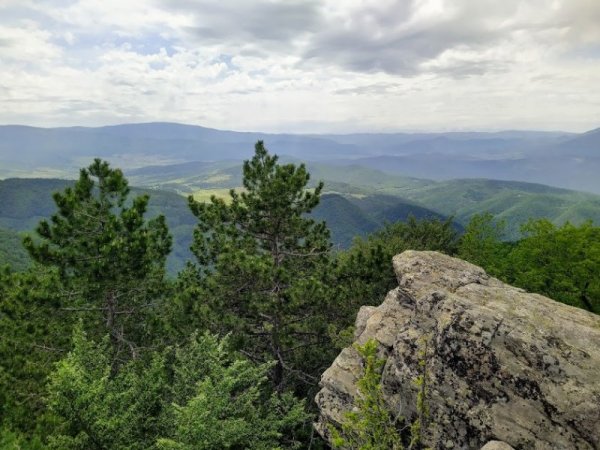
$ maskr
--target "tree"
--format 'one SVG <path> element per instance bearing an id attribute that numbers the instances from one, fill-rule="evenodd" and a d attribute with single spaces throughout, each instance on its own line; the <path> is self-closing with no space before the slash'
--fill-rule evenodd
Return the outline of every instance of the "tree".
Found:
<path id="1" fill-rule="evenodd" d="M 327 289 L 323 280 L 327 271 L 330 250 L 329 233 L 324 223 L 317 223 L 306 216 L 318 203 L 323 184 L 319 183 L 314 189 L 308 190 L 309 175 L 304 165 L 278 164 L 278 156 L 271 156 L 261 140 L 256 144 L 254 157 L 243 165 L 243 191 L 230 190 L 230 203 L 213 197 L 209 203 L 200 203 L 189 198 L 190 208 L 198 219 L 192 250 L 199 264 L 196 274 L 188 277 L 199 282 L 200 290 L 196 292 L 202 313 L 208 317 L 207 324 L 214 332 L 231 333 L 234 345 L 253 360 L 262 363 L 275 360 L 271 376 L 273 386 L 281 391 L 298 381 L 314 384 L 324 361 L 323 350 L 327 344 Z"/>
<path id="2" fill-rule="evenodd" d="M 68 345 L 71 321 L 58 307 L 60 300 L 56 293 L 59 282 L 56 270 L 51 270 L 41 267 L 35 267 L 25 272 L 12 274 L 7 268 L 0 268 L 0 424 L 22 432 L 30 438 L 36 430 L 42 433 L 47 424 L 45 397 L 45 382 L 55 362 L 63 356 L 65 349 Z"/>
<path id="3" fill-rule="evenodd" d="M 228 339 L 220 341 L 213 336 L 206 334 L 202 336 L 193 336 L 188 345 L 177 350 L 174 368 L 173 399 L 168 436 L 158 439 L 158 449 L 208 449 L 253 448 L 257 449 L 294 448 L 300 446 L 295 434 L 300 425 L 306 424 L 310 418 L 304 411 L 304 402 L 296 400 L 290 393 L 279 395 L 270 392 L 268 374 L 271 364 L 255 365 L 246 359 L 237 357 L 227 349 Z"/>
<path id="4" fill-rule="evenodd" d="M 49 221 L 42 220 L 37 227 L 38 238 L 25 237 L 24 244 L 34 262 L 57 268 L 63 287 L 61 309 L 79 314 L 85 321 L 87 329 L 94 330 L 97 336 L 109 333 L 116 363 L 127 356 L 137 357 L 140 345 L 150 338 L 148 311 L 162 293 L 165 259 L 171 248 L 171 240 L 163 215 L 148 221 L 144 220 L 148 199 L 148 195 L 138 196 L 127 206 L 129 190 L 127 181 L 120 170 L 111 168 L 107 162 L 96 159 L 88 169 L 82 169 L 75 185 L 53 195 L 58 211 Z"/>
<path id="5" fill-rule="evenodd" d="M 297 447 L 293 431 L 309 419 L 304 412 L 304 405 L 289 395 L 279 396 L 269 393 L 267 387 L 268 366 L 257 366 L 229 350 L 228 342 L 209 334 L 192 336 L 182 346 L 152 353 L 151 358 L 132 360 L 121 366 L 117 373 L 111 375 L 111 351 L 108 338 L 99 344 L 89 340 L 80 324 L 73 333 L 73 349 L 58 365 L 50 377 L 49 390 L 49 403 L 52 410 L 59 418 L 58 425 L 48 438 L 48 447 L 59 449 L 101 449 L 116 448 L 139 449 L 157 448 L 166 449 L 189 449 L 266 448 Z"/>
<path id="6" fill-rule="evenodd" d="M 348 322 L 353 323 L 358 308 L 363 305 L 379 304 L 387 292 L 398 285 L 391 261 L 394 256 L 406 250 L 427 250 L 438 251 L 452 255 L 456 251 L 457 233 L 454 228 L 452 218 L 442 221 L 438 219 L 427 219 L 417 220 L 414 216 L 410 216 L 406 222 L 388 223 L 381 229 L 370 235 L 365 239 L 357 238 L 350 249 L 338 255 L 337 262 L 335 280 L 337 299 L 335 304 L 340 305 L 344 314 L 337 314 L 346 318 Z"/>
<path id="7" fill-rule="evenodd" d="M 355 400 L 356 406 L 354 410 L 346 413 L 340 431 L 331 425 L 330 430 L 332 434 L 334 448 L 339 448 L 357 450 L 403 450 L 402 439 L 398 424 L 399 418 L 394 416 L 386 404 L 381 385 L 381 372 L 386 361 L 377 356 L 377 342 L 371 339 L 363 345 L 355 345 L 355 349 L 363 359 L 364 372 L 357 382 L 357 396 Z"/>
<path id="8" fill-rule="evenodd" d="M 460 239 L 458 253 L 459 257 L 479 266 L 483 267 L 491 274 L 497 276 L 503 273 L 503 264 L 506 259 L 507 248 L 501 241 L 506 225 L 506 221 L 494 221 L 494 216 L 490 213 L 474 214 L 467 226 L 465 232 Z"/>
<path id="9" fill-rule="evenodd" d="M 575 226 L 567 222 L 561 227 L 556 226 L 546 219 L 531 220 L 521 227 L 525 237 L 515 245 L 509 256 L 508 267 L 503 277 L 507 282 L 531 291 L 539 293 L 559 301 L 586 309 L 600 314 L 600 227 L 593 226 L 591 222 L 586 222 L 579 226 Z"/>

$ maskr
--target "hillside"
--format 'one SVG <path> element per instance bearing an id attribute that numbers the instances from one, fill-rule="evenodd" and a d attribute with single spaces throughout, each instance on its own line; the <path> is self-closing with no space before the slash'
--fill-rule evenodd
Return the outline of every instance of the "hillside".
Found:
<path id="1" fill-rule="evenodd" d="M 460 225 L 466 225 L 474 213 L 490 212 L 507 221 L 507 239 L 518 239 L 520 225 L 529 219 L 546 217 L 558 225 L 570 221 L 577 224 L 589 219 L 600 224 L 600 197 L 597 195 L 532 183 L 486 179 L 460 179 L 437 181 L 402 176 L 389 170 L 385 171 L 354 164 L 348 166 L 313 162 L 308 164 L 312 182 L 325 181 L 325 192 L 342 195 L 370 216 L 369 220 L 354 230 L 371 229 L 370 220 L 379 223 L 401 219 L 408 212 L 401 210 L 406 206 L 415 217 L 431 216 L 432 211 L 444 217 L 453 216 Z M 132 172 L 135 182 L 142 185 L 149 185 L 184 193 L 206 190 L 207 197 L 215 189 L 240 186 L 241 166 L 232 162 L 220 168 L 220 163 L 194 163 L 189 165 L 165 166 L 163 171 L 158 168 L 144 168 Z M 194 167 L 199 167 L 200 171 L 197 176 L 191 174 Z M 346 222 L 356 222 L 356 219 L 347 219 Z M 399 208 L 395 212 L 393 203 Z"/>
<path id="2" fill-rule="evenodd" d="M 363 237 L 377 230 L 386 224 L 401 221 L 405 221 L 411 216 L 421 219 L 436 219 L 445 220 L 446 217 L 433 211 L 397 197 L 381 195 L 359 196 L 332 194 L 324 194 L 319 205 L 312 214 L 315 219 L 325 221 L 331 231 L 331 239 L 335 246 L 342 248 L 348 248 L 355 237 L 361 236 Z M 461 229 L 460 225 L 456 224 L 457 228 Z"/>
<path id="3" fill-rule="evenodd" d="M 335 246 L 343 248 L 349 246 L 355 236 L 363 236 L 381 227 L 387 221 L 392 222 L 405 219 L 411 214 L 420 218 L 442 216 L 432 211 L 395 197 L 369 196 L 354 197 L 350 195 L 325 194 L 313 214 L 317 220 L 325 220 L 331 231 L 332 241 Z M 0 227 L 19 232 L 33 230 L 41 219 L 50 217 L 55 211 L 51 193 L 63 189 L 73 182 L 64 180 L 44 179 L 9 179 L 0 181 Z M 148 218 L 164 214 L 174 239 L 173 250 L 168 260 L 169 273 L 175 273 L 181 269 L 186 262 L 192 259 L 190 248 L 196 219 L 189 210 L 186 197 L 172 192 L 146 188 L 132 188 L 132 194 L 137 195 L 144 193 L 151 195 L 148 210 Z"/>
<path id="4" fill-rule="evenodd" d="M 0 227 L 19 232 L 32 231 L 41 219 L 48 218 L 55 212 L 55 206 L 51 196 L 53 192 L 60 191 L 72 183 L 71 181 L 50 179 L 9 179 L 0 181 Z M 190 247 L 193 228 L 196 222 L 195 218 L 188 209 L 186 199 L 173 193 L 148 189 L 132 188 L 132 194 L 137 195 L 147 193 L 151 196 L 148 208 L 148 217 L 154 217 L 161 213 L 166 216 L 170 231 L 174 239 L 173 251 L 168 260 L 168 265 L 170 272 L 174 273 L 182 268 L 185 260 L 191 259 Z"/>
<path id="5" fill-rule="evenodd" d="M 529 183 L 479 179 L 461 179 L 434 183 L 424 187 L 404 193 L 407 198 L 417 202 L 444 215 L 453 215 L 459 223 L 466 224 L 473 213 L 490 212 L 507 222 L 507 238 L 514 239 L 519 236 L 519 225 L 531 218 L 539 218 L 546 217 L 558 225 L 568 221 L 578 224 L 586 220 L 591 220 L 596 224 L 600 223 L 600 196 L 591 194 Z"/>

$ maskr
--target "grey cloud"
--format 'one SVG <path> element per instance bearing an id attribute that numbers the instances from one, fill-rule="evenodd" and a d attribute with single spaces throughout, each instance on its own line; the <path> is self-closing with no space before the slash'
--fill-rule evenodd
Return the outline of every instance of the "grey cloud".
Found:
<path id="1" fill-rule="evenodd" d="M 432 71 L 440 75 L 444 75 L 450 78 L 458 80 L 474 76 L 490 73 L 496 73 L 508 70 L 509 63 L 498 61 L 464 61 L 448 67 L 436 68 Z"/>
<path id="2" fill-rule="evenodd" d="M 336 63 L 347 69 L 359 72 L 383 72 L 402 75 L 413 75 L 422 71 L 421 64 L 433 59 L 446 50 L 460 46 L 476 49 L 482 49 L 506 36 L 508 30 L 498 25 L 503 18 L 511 15 L 516 7 L 491 8 L 498 14 L 493 22 L 489 20 L 490 10 L 472 4 L 467 8 L 466 4 L 455 14 L 433 19 L 432 23 L 410 23 L 418 9 L 418 5 L 413 1 L 410 8 L 406 8 L 407 1 L 398 0 L 395 6 L 378 11 L 372 9 L 355 11 L 350 27 L 334 29 L 314 35 L 309 48 L 304 55 L 306 59 L 321 63 Z M 486 70 L 484 65 L 465 62 L 463 67 L 456 67 L 457 74 L 476 73 Z"/>
<path id="3" fill-rule="evenodd" d="M 382 83 L 375 83 L 362 85 L 354 87 L 335 90 L 333 94 L 342 95 L 357 95 L 372 94 L 377 95 L 386 94 L 390 92 L 400 85 L 393 83 Z"/>
<path id="4" fill-rule="evenodd" d="M 301 56 L 298 68 L 336 66 L 351 71 L 363 73 L 383 72 L 394 75 L 411 76 L 428 71 L 454 78 L 461 78 L 509 68 L 509 61 L 493 61 L 480 58 L 455 62 L 449 66 L 427 65 L 446 51 L 458 48 L 480 53 L 511 38 L 512 33 L 524 32 L 539 39 L 544 45 L 545 31 L 566 28 L 569 41 L 587 43 L 600 41 L 600 0 L 564 0 L 552 11 L 545 0 L 532 0 L 530 5 L 538 8 L 540 13 L 514 21 L 523 6 L 522 0 L 455 0 L 444 2 L 438 14 L 423 17 L 422 10 L 427 3 L 411 0 L 401 0 L 362 2 L 358 7 L 342 9 L 341 17 L 330 17 L 320 0 L 275 1 L 263 0 L 252 2 L 241 0 L 229 2 L 180 0 L 157 0 L 165 8 L 183 11 L 193 16 L 195 25 L 185 31 L 199 43 L 227 45 L 266 56 L 274 52 Z M 303 46 L 295 46 L 295 39 L 303 37 Z"/>
<path id="5" fill-rule="evenodd" d="M 579 43 L 588 43 L 592 42 L 599 43 L 600 39 L 600 1 L 596 0 L 564 0 L 556 14 L 556 25 L 568 28 L 568 37 L 573 40 Z"/>
<path id="6" fill-rule="evenodd" d="M 161 5 L 172 10 L 178 10 L 191 14 L 195 20 L 195 25 L 186 29 L 189 35 L 201 42 L 210 44 L 221 43 L 237 45 L 242 44 L 249 44 L 259 46 L 290 46 L 293 40 L 304 34 L 317 31 L 320 25 L 319 3 L 315 0 L 281 1 L 272 1 L 264 0 L 253 2 L 244 1 L 232 2 L 176 0 L 161 0 Z"/>

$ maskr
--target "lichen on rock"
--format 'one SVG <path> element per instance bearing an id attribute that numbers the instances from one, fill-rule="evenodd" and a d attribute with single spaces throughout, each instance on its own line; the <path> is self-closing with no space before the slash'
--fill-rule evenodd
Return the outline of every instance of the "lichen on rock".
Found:
<path id="1" fill-rule="evenodd" d="M 593 314 L 505 284 L 486 274 L 484 270 L 467 262 L 434 252 L 406 251 L 392 260 L 400 287 L 390 291 L 381 305 L 362 307 L 357 318 L 355 339 L 360 345 L 372 338 L 379 342 L 381 355 L 387 359 L 382 374 L 382 385 L 387 405 L 395 415 L 404 417 L 408 425 L 416 416 L 417 388 L 414 381 L 419 375 L 419 340 L 427 339 L 428 405 L 431 419 L 423 433 L 425 442 L 432 448 L 478 449 L 494 439 L 517 449 L 600 449 L 600 317 Z M 357 352 L 351 347 L 344 349 L 322 376 L 321 389 L 316 398 L 320 411 L 316 429 L 327 438 L 327 424 L 339 424 L 353 406 L 357 379 L 361 376 L 362 362 Z"/>

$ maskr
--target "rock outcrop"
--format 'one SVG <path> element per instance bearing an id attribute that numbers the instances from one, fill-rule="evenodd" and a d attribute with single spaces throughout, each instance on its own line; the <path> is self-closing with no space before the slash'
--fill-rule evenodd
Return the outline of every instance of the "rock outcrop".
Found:
<path id="1" fill-rule="evenodd" d="M 366 306 L 360 309 L 356 322 L 355 341 L 361 344 L 374 337 L 379 343 L 381 354 L 386 360 L 382 375 L 382 385 L 387 405 L 394 414 L 405 418 L 408 424 L 415 416 L 417 388 L 414 381 L 423 371 L 420 361 L 425 361 L 430 418 L 424 433 L 426 444 L 435 449 L 479 449 L 489 442 L 493 448 L 537 449 L 600 449 L 600 316 L 507 285 L 487 275 L 483 269 L 463 261 L 434 252 L 407 251 L 395 257 L 393 263 L 399 284 L 378 307 Z M 356 390 L 356 382 L 362 371 L 362 360 L 354 348 L 350 347 L 343 350 L 321 379 L 321 390 L 315 399 L 321 411 L 316 430 L 328 438 L 328 423 L 339 424 L 346 412 L 352 409 Z"/>

